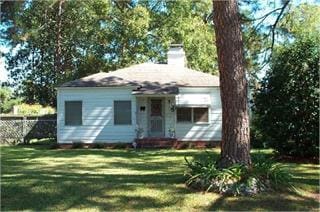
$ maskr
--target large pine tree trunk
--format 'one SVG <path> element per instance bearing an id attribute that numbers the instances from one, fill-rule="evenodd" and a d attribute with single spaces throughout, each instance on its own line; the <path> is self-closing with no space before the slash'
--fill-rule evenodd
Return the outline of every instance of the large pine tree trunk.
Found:
<path id="1" fill-rule="evenodd" d="M 251 165 L 250 151 L 248 107 L 247 98 L 247 82 L 244 67 L 244 54 L 242 36 L 237 2 L 236 0 L 222 1 L 217 1 L 213 0 L 214 18 L 214 23 L 216 38 L 216 43 L 218 55 L 218 61 L 220 77 L 220 83 L 222 107 L 222 132 L 221 155 L 219 163 L 219 167 L 226 167 L 236 163 L 247 165 Z"/>

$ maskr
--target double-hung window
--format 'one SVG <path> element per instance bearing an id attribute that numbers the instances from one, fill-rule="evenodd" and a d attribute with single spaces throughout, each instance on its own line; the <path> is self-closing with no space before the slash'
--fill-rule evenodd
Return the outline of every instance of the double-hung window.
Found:
<path id="1" fill-rule="evenodd" d="M 114 101 L 114 125 L 130 125 L 132 124 L 131 115 L 131 101 Z"/>
<path id="2" fill-rule="evenodd" d="M 208 108 L 193 108 L 193 122 L 198 123 L 208 123 Z"/>
<path id="3" fill-rule="evenodd" d="M 177 122 L 180 123 L 208 123 L 209 119 L 209 108 L 207 107 L 178 107 L 177 110 Z"/>
<path id="4" fill-rule="evenodd" d="M 65 101 L 65 125 L 68 126 L 78 126 L 82 125 L 82 101 Z"/>
<path id="5" fill-rule="evenodd" d="M 181 108 L 177 108 L 177 121 L 180 122 L 191 123 L 192 121 L 192 108 L 182 107 Z"/>

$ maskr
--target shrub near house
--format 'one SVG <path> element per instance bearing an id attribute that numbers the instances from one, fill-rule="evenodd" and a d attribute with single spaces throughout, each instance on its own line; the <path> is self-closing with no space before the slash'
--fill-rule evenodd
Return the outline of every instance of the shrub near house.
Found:
<path id="1" fill-rule="evenodd" d="M 39 104 L 32 104 L 34 105 L 28 104 L 21 104 L 19 105 L 15 105 L 13 108 L 13 113 L 16 115 L 40 115 L 49 114 L 53 114 L 55 113 L 55 109 L 49 106 L 43 106 Z"/>
<path id="2" fill-rule="evenodd" d="M 52 107 L 48 106 L 43 106 L 39 104 L 30 104 L 22 103 L 23 99 L 19 98 L 15 98 L 13 92 L 10 88 L 6 87 L 1 87 L 0 90 L 0 114 L 6 114 L 13 113 L 13 115 L 37 115 L 54 114 L 56 110 Z"/>
<path id="3" fill-rule="evenodd" d="M 280 153 L 285 155 L 309 157 L 310 156 L 319 156 L 319 60 L 320 50 L 319 39 L 305 38 L 297 41 L 286 47 L 278 48 L 273 58 L 270 71 L 262 83 L 261 89 L 259 89 L 255 97 L 254 111 L 255 115 L 254 123 L 259 131 L 265 138 L 267 143 L 274 148 Z"/>

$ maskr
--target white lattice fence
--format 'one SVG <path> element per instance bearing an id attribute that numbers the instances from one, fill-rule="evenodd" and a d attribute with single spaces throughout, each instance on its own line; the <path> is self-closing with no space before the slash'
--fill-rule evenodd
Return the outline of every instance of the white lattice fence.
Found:
<path id="1" fill-rule="evenodd" d="M 32 120 L 29 120 L 28 117 L 0 117 L 0 143 L 8 143 L 27 142 L 31 139 L 52 138 L 56 138 L 56 119 L 54 118 L 48 119 L 44 119 L 36 117 L 32 117 Z"/>

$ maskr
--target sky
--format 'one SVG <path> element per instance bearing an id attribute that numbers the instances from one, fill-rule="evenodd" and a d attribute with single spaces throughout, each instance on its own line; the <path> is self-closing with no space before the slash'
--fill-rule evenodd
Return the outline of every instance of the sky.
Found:
<path id="1" fill-rule="evenodd" d="M 9 51 L 9 47 L 4 45 L 3 43 L 0 43 L 0 51 L 1 55 L 0 62 L 0 82 L 4 82 L 8 80 L 8 72 L 6 69 L 5 64 L 5 60 L 2 53 L 5 53 Z M 260 11 L 254 15 L 256 16 L 254 17 L 260 17 L 275 8 L 279 7 L 281 0 L 261 0 L 265 5 L 265 9 Z M 320 2 L 320 0 L 292 0 L 293 4 L 294 5 L 298 5 L 302 3 L 319 4 Z M 265 21 L 272 23 L 274 21 L 274 17 L 270 17 L 270 18 Z"/>

